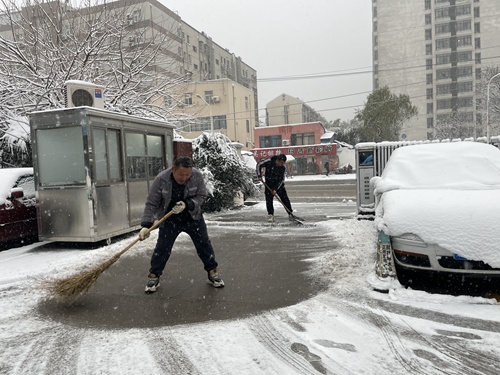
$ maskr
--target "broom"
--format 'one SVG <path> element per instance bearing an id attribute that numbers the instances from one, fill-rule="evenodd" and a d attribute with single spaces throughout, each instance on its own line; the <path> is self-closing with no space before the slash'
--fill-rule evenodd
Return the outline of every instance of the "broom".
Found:
<path id="1" fill-rule="evenodd" d="M 291 210 L 289 210 L 280 198 L 277 193 L 274 193 L 272 189 L 267 185 L 265 181 L 262 181 L 266 188 L 270 190 L 271 192 L 282 205 L 285 209 L 286 211 L 295 222 L 302 225 L 304 224 L 305 220 L 293 214 Z"/>
<path id="2" fill-rule="evenodd" d="M 89 270 L 83 273 L 59 280 L 57 280 L 50 285 L 48 287 L 53 297 L 61 300 L 75 298 L 80 295 L 86 293 L 96 282 L 99 276 L 120 258 L 120 256 L 133 247 L 140 240 L 139 236 L 125 248 L 116 254 L 111 258 L 99 266 Z M 152 226 L 146 233 L 149 233 L 160 225 L 169 217 L 174 213 L 171 210 Z"/>

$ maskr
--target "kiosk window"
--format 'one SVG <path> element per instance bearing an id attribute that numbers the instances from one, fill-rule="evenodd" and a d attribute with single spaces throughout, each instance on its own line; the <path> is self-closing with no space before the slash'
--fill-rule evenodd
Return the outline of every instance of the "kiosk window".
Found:
<path id="1" fill-rule="evenodd" d="M 126 133 L 126 151 L 127 173 L 129 179 L 137 179 L 146 178 L 146 148 L 144 136 L 143 134 L 131 133 Z"/>
<path id="2" fill-rule="evenodd" d="M 38 161 L 40 186 L 85 184 L 86 179 L 84 158 L 83 139 L 82 131 L 80 127 L 69 127 L 63 128 L 37 130 L 37 135 Z"/>
<path id="3" fill-rule="evenodd" d="M 163 156 L 163 140 L 161 136 L 147 135 L 147 144 L 148 164 L 148 168 L 149 178 L 153 178 L 164 169 Z"/>
<path id="4" fill-rule="evenodd" d="M 120 151 L 119 144 L 120 140 L 119 135 L 120 137 L 119 131 L 115 130 L 108 130 L 95 128 L 93 133 L 94 135 L 94 153 L 96 176 L 96 181 L 104 181 L 121 179 L 121 172 Z"/>

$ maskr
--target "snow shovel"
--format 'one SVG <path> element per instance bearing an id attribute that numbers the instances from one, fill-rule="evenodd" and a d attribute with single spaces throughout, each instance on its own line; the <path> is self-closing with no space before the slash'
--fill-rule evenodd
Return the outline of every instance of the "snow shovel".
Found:
<path id="1" fill-rule="evenodd" d="M 141 240 L 138 236 L 132 243 L 99 266 L 84 272 L 78 275 L 71 276 L 65 279 L 57 280 L 47 288 L 52 292 L 52 297 L 54 297 L 61 300 L 74 298 L 87 292 L 95 283 L 100 275 L 119 259 L 119 257 L 127 251 L 138 242 Z M 169 217 L 173 214 L 173 211 L 171 210 L 155 223 L 152 227 L 148 229 L 147 233 L 149 233 L 159 226 Z"/>
<path id="2" fill-rule="evenodd" d="M 295 222 L 299 224 L 304 225 L 305 220 L 301 218 L 296 216 L 287 208 L 278 195 L 279 194 L 274 193 L 272 189 L 265 183 L 267 182 L 262 181 L 265 187 L 271 191 L 271 192 L 281 204 L 282 204 L 286 211 L 289 215 Z"/>

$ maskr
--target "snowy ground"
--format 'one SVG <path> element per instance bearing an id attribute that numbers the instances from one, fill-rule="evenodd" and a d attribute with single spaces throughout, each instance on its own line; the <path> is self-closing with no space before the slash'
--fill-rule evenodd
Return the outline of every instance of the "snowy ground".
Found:
<path id="1" fill-rule="evenodd" d="M 329 282 L 329 288 L 312 298 L 295 305 L 239 320 L 147 329 L 107 330 L 70 327 L 35 314 L 37 305 L 45 291 L 36 287 L 38 279 L 56 274 L 60 277 L 68 276 L 68 269 L 99 263 L 130 242 L 126 240 L 105 247 L 87 251 L 66 249 L 50 252 L 37 252 L 40 243 L 0 252 L 0 374 L 108 374 L 328 374 L 497 374 L 500 366 L 500 316 L 497 300 L 476 297 L 437 295 L 397 288 L 385 294 L 372 291 L 366 280 L 373 272 L 375 257 L 375 231 L 373 222 L 353 219 L 329 220 L 317 224 L 338 246 L 327 249 L 310 261 L 313 275 Z M 264 202 L 243 210 L 264 210 Z M 146 246 L 139 242 L 137 252 L 146 251 Z M 353 178 L 352 176 L 331 176 L 327 178 Z M 326 178 L 322 175 L 306 179 Z"/>

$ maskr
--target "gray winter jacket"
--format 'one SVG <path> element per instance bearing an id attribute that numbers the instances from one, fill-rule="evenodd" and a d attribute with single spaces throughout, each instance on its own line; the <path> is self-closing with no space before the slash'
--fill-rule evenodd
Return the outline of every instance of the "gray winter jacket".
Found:
<path id="1" fill-rule="evenodd" d="M 172 174 L 171 167 L 157 175 L 150 189 L 146 202 L 141 223 L 152 223 L 166 214 L 171 200 L 172 192 Z M 194 220 L 199 220 L 202 216 L 202 211 L 201 207 L 207 198 L 208 194 L 201 172 L 197 169 L 193 167 L 191 177 L 187 181 L 186 180 L 183 201 L 191 200 L 194 204 L 194 208 L 188 212 Z"/>

